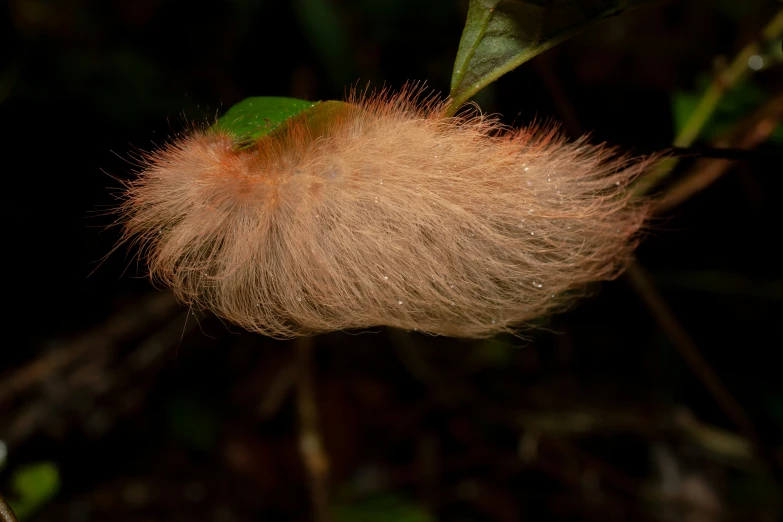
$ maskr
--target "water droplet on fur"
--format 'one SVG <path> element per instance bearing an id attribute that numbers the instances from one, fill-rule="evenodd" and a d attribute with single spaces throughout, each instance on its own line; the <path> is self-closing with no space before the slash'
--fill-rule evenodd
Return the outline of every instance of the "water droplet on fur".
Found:
<path id="1" fill-rule="evenodd" d="M 533 214 L 533 212 L 534 212 L 532 208 L 531 207 L 528 211 L 528 214 Z"/>
<path id="2" fill-rule="evenodd" d="M 374 199 L 374 202 L 377 203 L 378 203 L 378 199 L 377 195 Z"/>
<path id="3" fill-rule="evenodd" d="M 553 294 L 555 293 L 551 294 L 551 298 L 555 298 L 555 294 Z"/>
<path id="4" fill-rule="evenodd" d="M 380 185 L 383 185 L 383 181 L 381 178 L 380 183 Z"/>
<path id="5" fill-rule="evenodd" d="M 453 284 L 449 284 L 449 287 L 453 289 L 454 287 L 454 285 Z"/>
<path id="6" fill-rule="evenodd" d="M 551 178 L 549 174 L 547 174 L 547 182 L 551 182 Z"/>
<path id="7" fill-rule="evenodd" d="M 387 281 L 388 280 L 388 276 L 384 276 L 383 279 Z"/>
<path id="8" fill-rule="evenodd" d="M 299 296 L 297 299 L 298 302 L 301 302 L 302 300 L 301 296 L 300 298 Z"/>
<path id="9" fill-rule="evenodd" d="M 450 301 L 451 306 L 455 306 L 455 305 L 454 301 Z"/>
<path id="10" fill-rule="evenodd" d="M 402 300 L 398 300 L 398 305 L 402 305 L 403 303 L 403 301 Z"/>
<path id="11" fill-rule="evenodd" d="M 528 167 L 524 167 L 524 171 L 528 172 L 527 171 L 530 169 Z"/>
<path id="12" fill-rule="evenodd" d="M 493 325 L 496 324 L 496 320 L 494 319 L 493 318 L 491 322 Z"/>
<path id="13" fill-rule="evenodd" d="M 538 288 L 542 288 L 543 286 L 543 284 L 538 282 L 533 281 L 535 282 L 532 283 L 534 287 Z"/>
<path id="14" fill-rule="evenodd" d="M 527 187 L 528 186 L 532 186 L 532 182 L 528 180 L 526 182 Z"/>
<path id="15" fill-rule="evenodd" d="M 534 236 L 535 234 L 532 230 L 530 233 L 531 236 Z"/>

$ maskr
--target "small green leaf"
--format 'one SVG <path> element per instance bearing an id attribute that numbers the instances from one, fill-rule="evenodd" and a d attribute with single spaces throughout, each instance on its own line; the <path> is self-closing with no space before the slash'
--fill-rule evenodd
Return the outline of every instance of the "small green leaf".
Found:
<path id="1" fill-rule="evenodd" d="M 238 141 L 243 142 L 255 140 L 270 133 L 287 120 L 315 106 L 319 103 L 292 98 L 282 97 L 249 97 L 233 106 L 219 119 L 214 129 L 228 132 L 236 137 Z"/>
<path id="2" fill-rule="evenodd" d="M 450 95 L 452 102 L 448 112 L 452 114 L 478 91 L 531 58 L 564 41 L 607 18 L 653 0 L 470 0 L 466 24 L 461 38 L 452 76 Z"/>
<path id="3" fill-rule="evenodd" d="M 60 477 L 58 467 L 52 462 L 39 462 L 25 465 L 14 471 L 11 479 L 12 489 L 17 497 L 11 502 L 12 507 L 20 519 L 27 518 L 49 501 L 57 494 L 60 488 Z"/>
<path id="4" fill-rule="evenodd" d="M 236 138 L 240 149 L 247 147 L 260 138 L 282 132 L 293 121 L 305 121 L 315 137 L 329 131 L 330 125 L 339 113 L 351 111 L 356 106 L 340 101 L 309 102 L 292 98 L 274 97 L 250 97 L 233 106 L 214 126 L 215 130 L 228 132 Z"/>

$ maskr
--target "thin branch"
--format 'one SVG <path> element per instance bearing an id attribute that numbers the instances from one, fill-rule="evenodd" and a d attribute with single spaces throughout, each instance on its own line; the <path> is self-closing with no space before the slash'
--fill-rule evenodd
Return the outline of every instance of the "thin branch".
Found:
<path id="1" fill-rule="evenodd" d="M 11 508 L 0 493 L 0 522 L 18 522 L 18 520 L 14 514 Z"/>
<path id="2" fill-rule="evenodd" d="M 714 144 L 719 150 L 722 145 L 741 150 L 753 149 L 766 141 L 774 131 L 783 119 L 783 92 L 771 99 L 738 126 L 729 138 Z M 676 182 L 655 204 L 654 212 L 659 213 L 665 213 L 680 204 L 708 186 L 732 167 L 736 161 L 725 159 L 703 159 L 696 162 L 693 168 L 681 179 Z"/>
<path id="3" fill-rule="evenodd" d="M 318 413 L 313 380 L 313 342 L 311 337 L 300 337 L 294 343 L 297 351 L 298 385 L 297 406 L 299 421 L 299 444 L 308 478 L 313 513 L 313 520 L 317 522 L 326 522 L 330 521 L 328 493 L 328 478 L 329 466 L 328 457 L 324 449 L 318 423 Z"/>
<path id="4" fill-rule="evenodd" d="M 677 320 L 672 310 L 658 292 L 644 268 L 637 262 L 633 262 L 629 267 L 627 273 L 628 278 L 634 288 L 641 297 L 648 309 L 659 325 L 678 350 L 688 365 L 711 393 L 718 404 L 726 415 L 741 431 L 749 440 L 757 441 L 756 430 L 740 405 L 723 384 L 717 374 L 710 366 L 686 331 Z"/>
<path id="5" fill-rule="evenodd" d="M 673 147 L 688 147 L 693 144 L 715 111 L 724 94 L 730 90 L 750 74 L 748 63 L 749 58 L 760 52 L 762 48 L 780 37 L 783 32 L 783 10 L 782 8 L 762 30 L 758 38 L 750 42 L 737 54 L 728 67 L 715 74 L 708 88 L 703 94 L 696 107 L 674 140 Z M 679 157 L 670 157 L 660 163 L 656 169 L 640 181 L 637 188 L 637 194 L 646 194 L 663 179 L 670 174 L 680 161 Z"/>

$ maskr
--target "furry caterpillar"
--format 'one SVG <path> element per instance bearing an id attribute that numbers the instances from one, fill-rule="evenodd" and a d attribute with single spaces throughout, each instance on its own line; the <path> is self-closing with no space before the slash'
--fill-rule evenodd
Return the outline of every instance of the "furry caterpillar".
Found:
<path id="1" fill-rule="evenodd" d="M 513 330 L 568 303 L 574 290 L 589 282 L 617 277 L 627 261 L 647 216 L 647 204 L 632 195 L 628 185 L 651 166 L 652 160 L 619 159 L 612 150 L 580 141 L 568 142 L 552 128 L 505 129 L 495 118 L 477 115 L 443 118 L 444 102 L 417 103 L 408 92 L 397 95 L 352 96 L 345 110 L 329 114 L 317 127 L 295 118 L 274 136 L 265 136 L 242 150 L 227 132 L 200 130 L 144 156 L 138 178 L 127 183 L 119 210 L 125 241 L 138 242 L 153 279 L 171 287 L 182 302 L 214 313 L 251 331 L 279 338 L 329 331 L 383 325 L 455 337 L 478 338 Z"/>

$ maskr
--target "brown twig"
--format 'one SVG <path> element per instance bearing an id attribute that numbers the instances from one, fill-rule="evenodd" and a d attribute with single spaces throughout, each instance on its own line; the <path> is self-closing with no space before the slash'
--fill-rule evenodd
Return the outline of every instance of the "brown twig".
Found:
<path id="1" fill-rule="evenodd" d="M 713 144 L 716 147 L 731 147 L 736 149 L 749 150 L 755 148 L 767 140 L 783 119 L 783 93 L 779 93 L 763 105 L 737 127 L 728 138 L 719 141 Z M 665 213 L 683 202 L 708 186 L 731 168 L 736 162 L 724 159 L 700 159 L 685 176 L 671 187 L 655 204 L 654 213 Z"/>
<path id="2" fill-rule="evenodd" d="M 18 520 L 14 514 L 11 508 L 5 500 L 1 493 L 0 495 L 0 522 L 18 522 Z"/>
<path id="3" fill-rule="evenodd" d="M 710 84 L 701 97 L 696 107 L 674 140 L 673 145 L 677 147 L 688 147 L 692 145 L 714 113 L 724 94 L 746 78 L 751 73 L 748 63 L 749 58 L 758 53 L 766 45 L 780 37 L 783 32 L 783 9 L 780 9 L 760 32 L 759 36 L 742 48 L 727 67 L 714 75 Z M 649 193 L 667 176 L 671 173 L 679 162 L 681 158 L 673 156 L 659 163 L 656 169 L 638 182 L 637 193 L 641 195 Z"/>
<path id="4" fill-rule="evenodd" d="M 314 512 L 313 520 L 317 522 L 326 522 L 330 521 L 328 493 L 328 477 L 329 467 L 328 458 L 324 449 L 318 425 L 318 411 L 314 392 L 313 363 L 312 359 L 313 345 L 312 337 L 301 337 L 294 341 L 297 353 L 298 382 L 297 406 L 299 421 L 299 445 L 308 477 L 312 508 Z"/>
<path id="5" fill-rule="evenodd" d="M 173 313 L 178 306 L 171 293 L 160 293 L 156 292 L 132 306 L 128 306 L 104 323 L 83 335 L 37 358 L 28 364 L 0 377 L 0 403 L 31 388 L 49 380 L 55 374 L 84 357 L 93 358 L 96 350 L 102 350 L 137 332 L 147 325 Z"/>
<path id="6" fill-rule="evenodd" d="M 756 431 L 740 405 L 723 384 L 717 374 L 710 366 L 684 328 L 680 324 L 669 306 L 658 292 L 647 273 L 639 263 L 634 261 L 629 267 L 627 273 L 628 278 L 634 288 L 643 300 L 648 309 L 659 325 L 678 350 L 691 369 L 711 393 L 718 404 L 726 415 L 743 433 L 746 437 L 753 441 L 757 441 Z"/>

